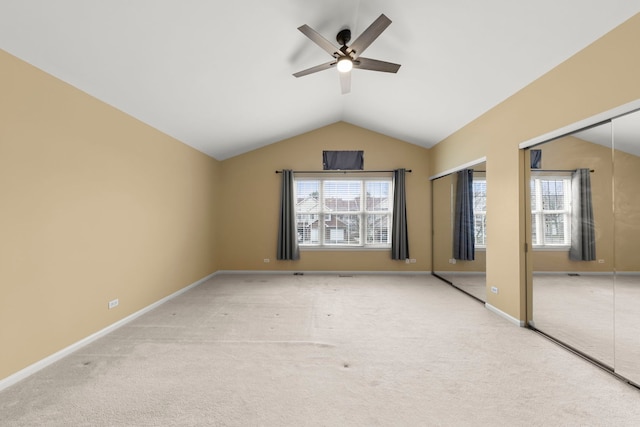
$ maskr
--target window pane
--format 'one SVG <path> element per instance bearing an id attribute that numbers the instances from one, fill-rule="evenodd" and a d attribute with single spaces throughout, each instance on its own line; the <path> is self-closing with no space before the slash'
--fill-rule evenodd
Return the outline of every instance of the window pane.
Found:
<path id="1" fill-rule="evenodd" d="M 341 212 L 356 212 L 360 211 L 361 190 L 361 181 L 324 181 L 324 205 L 328 211 Z"/>
<path id="2" fill-rule="evenodd" d="M 532 228 L 531 226 L 532 232 L 532 244 L 535 245 L 540 245 L 538 234 L 538 226 L 540 219 L 540 214 L 533 213 L 532 216 Z"/>
<path id="3" fill-rule="evenodd" d="M 386 244 L 390 243 L 390 234 L 389 230 L 391 226 L 391 217 L 387 214 L 376 214 L 367 216 L 367 231 L 366 244 Z"/>
<path id="4" fill-rule="evenodd" d="M 477 245 L 486 246 L 486 214 L 474 214 L 474 224 L 475 240 L 475 244 Z"/>
<path id="5" fill-rule="evenodd" d="M 301 244 L 319 244 L 318 231 L 318 213 L 320 210 L 319 192 L 320 188 L 320 181 L 316 180 L 295 180 L 296 200 L 296 210 L 298 242 Z"/>
<path id="6" fill-rule="evenodd" d="M 532 179 L 530 184 L 531 200 L 531 207 L 532 211 L 537 211 L 540 209 L 537 202 L 538 201 L 536 188 L 536 180 Z"/>
<path id="7" fill-rule="evenodd" d="M 386 182 L 380 181 L 367 181 L 365 184 L 365 192 L 366 202 L 365 209 L 368 211 L 390 211 L 390 191 L 391 183 L 387 181 Z"/>
<path id="8" fill-rule="evenodd" d="M 320 212 L 320 206 L 319 199 L 320 195 L 319 191 L 320 189 L 320 181 L 296 181 L 296 212 Z"/>
<path id="9" fill-rule="evenodd" d="M 565 243 L 565 214 L 544 214 L 544 238 L 545 244 L 552 245 L 561 245 Z"/>
<path id="10" fill-rule="evenodd" d="M 325 244 L 332 245 L 360 245 L 360 215 L 354 214 L 340 214 L 338 215 L 331 215 L 331 219 L 325 222 Z"/>
<path id="11" fill-rule="evenodd" d="M 473 180 L 473 203 L 474 211 L 479 211 L 486 212 L 486 180 Z"/>
<path id="12" fill-rule="evenodd" d="M 543 210 L 563 210 L 565 202 L 564 193 L 564 184 L 562 180 L 541 180 L 541 186 Z"/>

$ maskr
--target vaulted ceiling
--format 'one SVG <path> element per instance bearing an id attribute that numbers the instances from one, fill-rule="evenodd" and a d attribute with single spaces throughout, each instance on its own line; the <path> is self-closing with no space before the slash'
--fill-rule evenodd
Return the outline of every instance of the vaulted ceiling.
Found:
<path id="1" fill-rule="evenodd" d="M 625 0 L 541 0 L 524 2 L 509 0 L 270 0 L 219 1 L 215 0 L 1 0 L 0 5 L 0 48 L 199 150 L 220 160 L 341 120 L 425 147 L 434 145 L 640 11 L 640 2 Z M 351 93 L 342 96 L 337 72 L 334 68 L 297 79 L 291 73 L 331 60 L 330 56 L 296 29 L 306 23 L 333 43 L 339 29 L 350 27 L 354 39 L 382 13 L 394 21 L 366 51 L 366 57 L 402 64 L 398 74 L 353 70 Z"/>

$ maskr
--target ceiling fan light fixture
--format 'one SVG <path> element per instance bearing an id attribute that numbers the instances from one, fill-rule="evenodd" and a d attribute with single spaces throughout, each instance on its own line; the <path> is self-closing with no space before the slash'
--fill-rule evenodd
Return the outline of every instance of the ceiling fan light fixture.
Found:
<path id="1" fill-rule="evenodd" d="M 338 59 L 337 64 L 337 68 L 339 72 L 344 73 L 349 72 L 353 68 L 353 64 L 352 60 L 348 57 L 345 56 Z"/>

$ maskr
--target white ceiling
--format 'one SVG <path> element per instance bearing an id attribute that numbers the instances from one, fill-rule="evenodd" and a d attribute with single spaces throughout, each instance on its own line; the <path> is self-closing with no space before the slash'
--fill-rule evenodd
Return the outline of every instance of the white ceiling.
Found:
<path id="1" fill-rule="evenodd" d="M 429 148 L 640 11 L 640 2 L 625 0 L 541 0 L 531 1 L 495 0 L 270 0 L 219 1 L 215 0 L 0 0 L 0 48 L 199 150 L 220 160 L 341 120 Z M 290 74 L 332 59 L 296 29 L 306 23 L 332 42 L 340 28 L 351 27 L 353 40 L 382 12 L 394 21 L 366 51 L 365 57 L 403 64 L 397 74 L 353 70 L 351 94 L 341 95 L 337 71 L 333 69 L 296 79 Z"/>

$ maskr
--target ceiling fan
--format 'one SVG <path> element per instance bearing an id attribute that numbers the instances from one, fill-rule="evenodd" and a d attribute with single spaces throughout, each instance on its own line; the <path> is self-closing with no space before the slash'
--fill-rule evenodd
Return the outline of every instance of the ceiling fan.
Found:
<path id="1" fill-rule="evenodd" d="M 349 93 L 351 84 L 351 68 L 393 73 L 397 72 L 401 65 L 397 64 L 363 57 L 360 56 L 364 50 L 393 22 L 382 13 L 351 45 L 347 46 L 351 38 L 351 32 L 348 28 L 338 32 L 336 39 L 342 47 L 338 48 L 312 28 L 305 24 L 297 28 L 311 40 L 331 55 L 335 60 L 309 68 L 293 74 L 296 78 L 335 67 L 339 70 L 342 94 Z"/>

